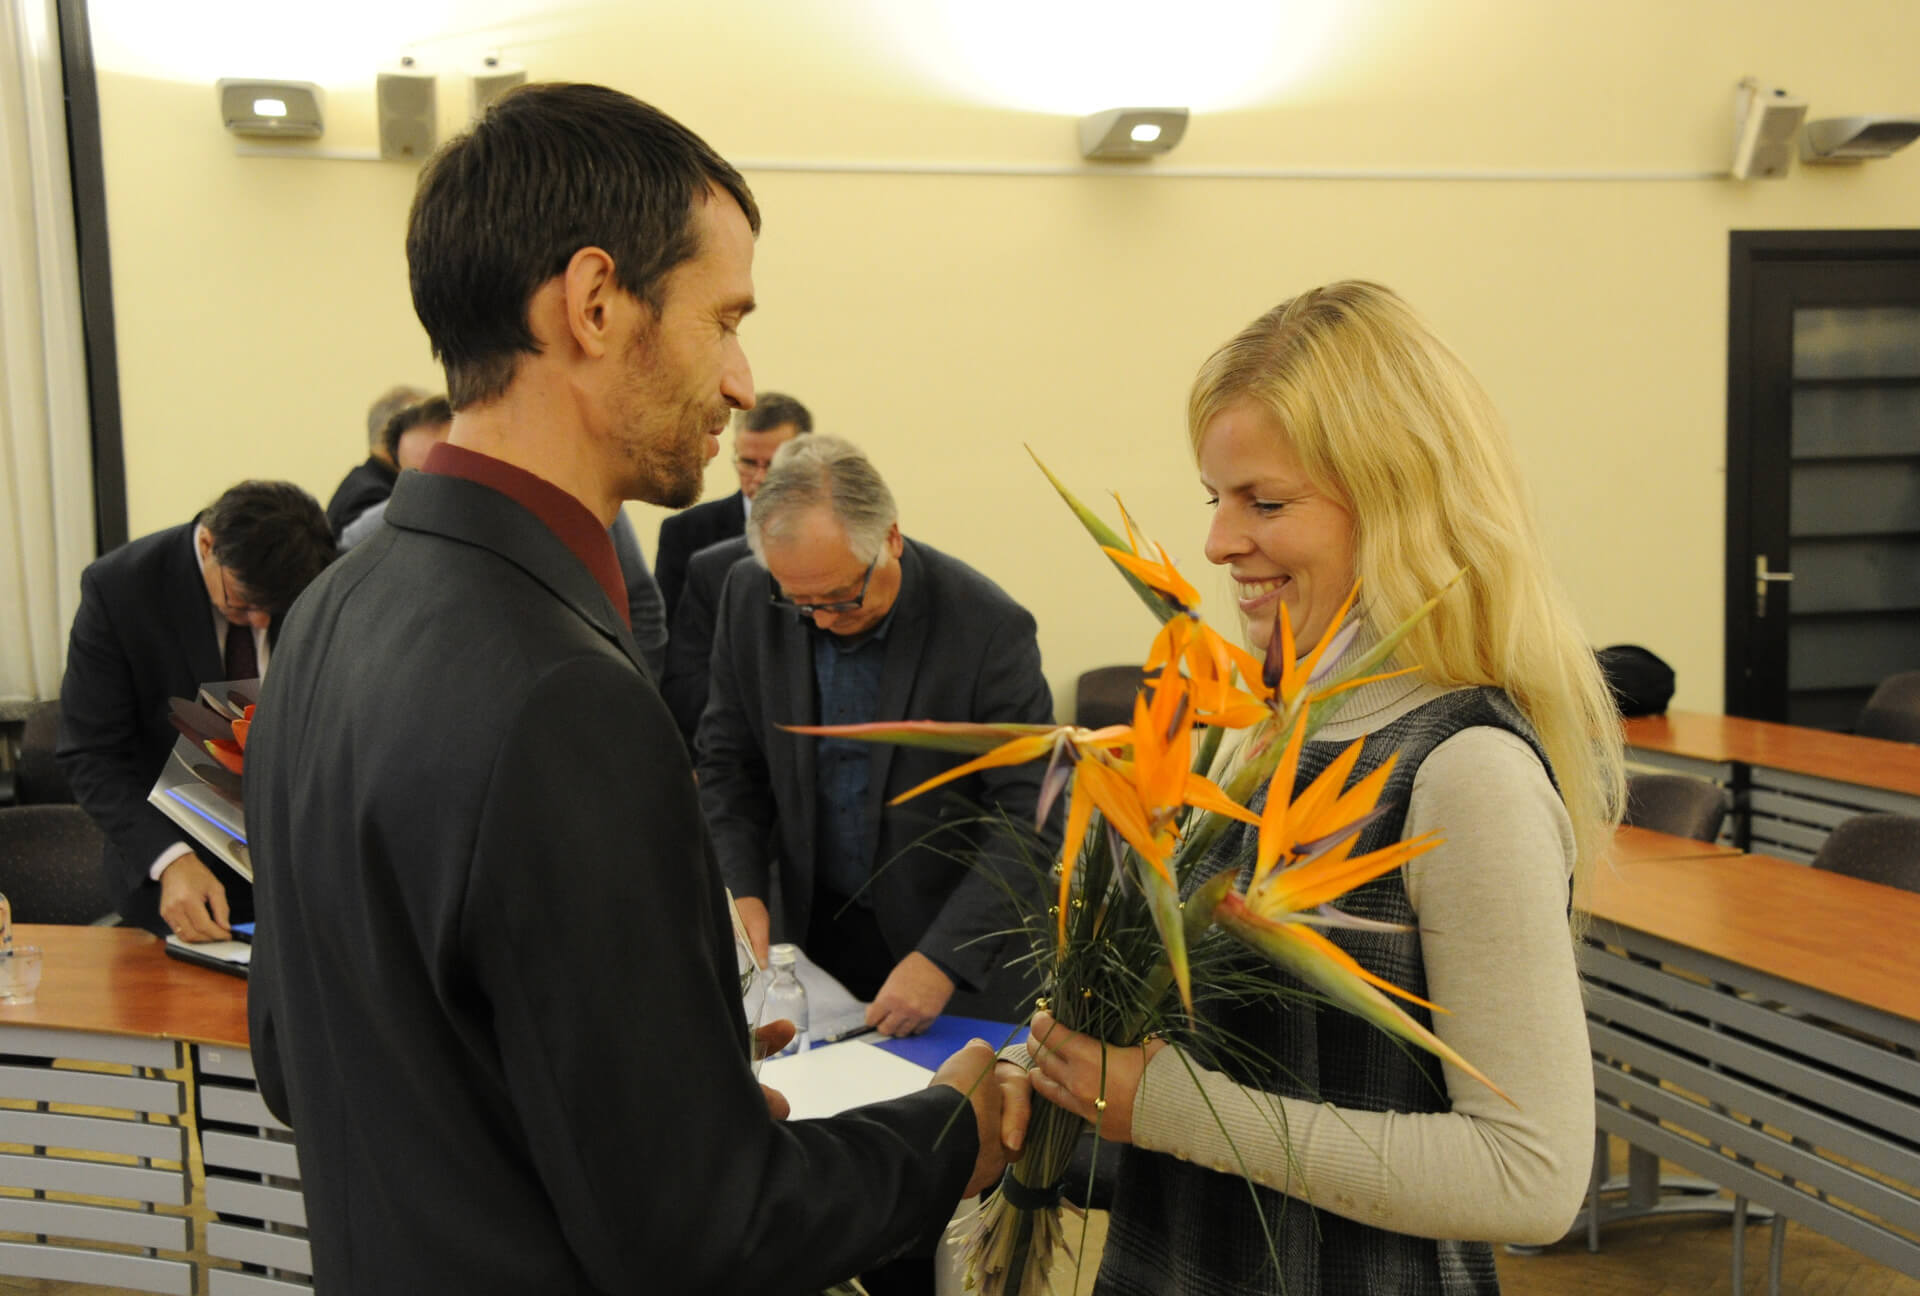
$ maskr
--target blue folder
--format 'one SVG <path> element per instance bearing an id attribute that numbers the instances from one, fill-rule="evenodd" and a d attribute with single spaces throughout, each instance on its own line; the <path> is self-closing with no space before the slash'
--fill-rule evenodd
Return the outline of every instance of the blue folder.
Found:
<path id="1" fill-rule="evenodd" d="M 921 1035 L 890 1039 L 871 1036 L 866 1042 L 930 1070 L 936 1069 L 948 1057 L 976 1038 L 983 1039 L 996 1050 L 1025 1037 L 1026 1026 L 958 1016 L 941 1016 Z"/>

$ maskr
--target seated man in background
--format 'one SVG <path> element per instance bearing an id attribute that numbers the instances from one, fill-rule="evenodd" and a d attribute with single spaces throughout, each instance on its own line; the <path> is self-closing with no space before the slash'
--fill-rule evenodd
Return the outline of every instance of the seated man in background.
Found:
<path id="1" fill-rule="evenodd" d="M 760 564 L 734 565 L 721 595 L 708 703 L 696 736 L 699 789 L 724 876 L 760 955 L 769 943 L 770 843 L 778 843 L 783 934 L 870 1004 L 867 1020 L 889 1036 L 919 1033 L 944 1011 L 1010 1022 L 1024 1020 L 1033 978 L 1017 906 L 1007 892 L 1038 892 L 1047 862 L 1031 867 L 1020 842 L 954 807 L 953 792 L 988 813 L 1032 824 L 1043 771 L 1037 763 L 980 771 L 924 798 L 891 807 L 889 800 L 964 759 L 950 752 L 792 734 L 778 726 L 920 719 L 1050 724 L 1054 714 L 1031 615 L 988 579 L 956 559 L 902 536 L 892 495 L 868 459 L 845 440 L 818 434 L 783 445 L 756 497 L 747 537 Z"/>
<path id="2" fill-rule="evenodd" d="M 451 429 L 452 410 L 444 394 L 420 399 L 402 408 L 391 417 L 383 433 L 382 449 L 396 472 L 420 469 L 433 446 L 446 439 Z M 390 497 L 384 497 L 367 506 L 344 527 L 336 529 L 340 551 L 345 552 L 374 534 L 381 523 Z"/>
<path id="3" fill-rule="evenodd" d="M 369 408 L 367 418 L 368 458 L 349 472 L 336 489 L 326 508 L 326 520 L 337 541 L 347 525 L 365 509 L 386 499 L 391 492 L 398 470 L 386 445 L 385 434 L 390 420 L 403 409 L 424 399 L 428 393 L 414 386 L 401 385 L 391 388 L 375 400 Z"/>
<path id="4" fill-rule="evenodd" d="M 291 483 L 250 481 L 232 487 L 194 520 L 131 542 L 94 561 L 82 575 L 82 602 L 71 630 L 56 756 L 79 801 L 107 837 L 102 864 L 117 908 L 127 924 L 197 942 L 230 938 L 230 922 L 252 919 L 251 888 L 219 860 L 199 857 L 175 824 L 146 800 L 179 736 L 169 721 L 169 698 L 194 696 L 200 684 L 265 675 L 280 615 L 334 556 L 333 538 L 318 502 Z"/>
<path id="5" fill-rule="evenodd" d="M 671 623 L 685 579 L 687 565 L 694 553 L 721 541 L 744 534 L 752 500 L 776 450 L 789 439 L 812 432 L 813 417 L 803 404 L 791 396 L 773 392 L 760 393 L 753 408 L 734 415 L 733 463 L 741 487 L 736 493 L 666 517 L 661 526 L 655 568 L 665 603 L 666 619 Z"/>

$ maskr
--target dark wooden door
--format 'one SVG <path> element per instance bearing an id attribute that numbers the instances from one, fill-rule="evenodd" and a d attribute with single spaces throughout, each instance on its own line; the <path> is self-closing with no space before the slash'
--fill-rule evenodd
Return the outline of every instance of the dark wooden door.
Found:
<path id="1" fill-rule="evenodd" d="M 1920 668 L 1920 231 L 1794 231 L 1733 233 L 1730 290 L 1726 618 L 1726 710 L 1730 714 L 1832 729 L 1848 729 L 1875 684 L 1887 674 Z"/>

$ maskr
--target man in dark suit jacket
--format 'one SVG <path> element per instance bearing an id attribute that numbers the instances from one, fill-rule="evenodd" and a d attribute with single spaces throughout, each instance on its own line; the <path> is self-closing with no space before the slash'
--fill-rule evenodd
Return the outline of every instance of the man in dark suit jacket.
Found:
<path id="1" fill-rule="evenodd" d="M 892 495 L 870 463 L 849 442 L 818 434 L 783 447 L 758 497 L 748 536 L 763 565 L 734 564 L 721 597 L 708 702 L 697 733 L 700 791 L 725 876 L 758 947 L 769 939 L 770 839 L 777 844 L 783 912 L 779 930 L 871 1004 L 867 1020 L 889 1035 L 918 1033 L 944 1010 L 1007 1021 L 1024 1019 L 1033 973 L 1012 891 L 1036 894 L 1047 856 L 1024 852 L 1013 831 L 978 819 L 965 803 L 1032 825 L 1042 770 L 1033 764 L 985 770 L 896 808 L 890 799 L 965 759 L 943 751 L 790 734 L 781 725 L 923 719 L 1051 724 L 1052 710 L 1031 615 L 990 581 L 959 561 L 901 535 Z"/>
<path id="2" fill-rule="evenodd" d="M 387 429 L 392 419 L 410 406 L 427 398 L 428 393 L 416 387 L 401 385 L 390 389 L 375 400 L 368 410 L 368 458 L 349 472 L 336 489 L 326 506 L 326 518 L 337 544 L 350 523 L 370 507 L 387 499 L 392 491 L 399 469 L 387 440 Z"/>
<path id="3" fill-rule="evenodd" d="M 620 93 L 597 86 L 531 85 L 503 98 L 423 170 L 407 238 L 415 308 L 447 370 L 453 434 L 396 487 L 384 528 L 317 582 L 290 615 L 250 739 L 247 796 L 260 914 L 248 997 L 252 1053 L 266 1105 L 294 1128 L 317 1289 L 361 1295 L 812 1292 L 908 1245 L 1000 1166 L 997 1092 L 984 1043 L 955 1054 L 926 1091 L 824 1120 L 783 1123 L 784 1101 L 754 1082 L 730 915 L 682 744 L 637 658 L 608 527 L 627 497 L 679 508 L 694 499 L 730 409 L 753 402 L 738 326 L 753 306 L 751 264 L 757 209 L 739 174 L 681 125 Z"/>
<path id="4" fill-rule="evenodd" d="M 203 858 L 185 841 L 179 827 L 146 800 L 179 736 L 169 721 L 171 697 L 193 698 L 200 685 L 231 677 L 229 652 L 250 650 L 257 669 L 266 669 L 277 618 L 333 556 L 332 538 L 316 500 L 288 482 L 244 482 L 229 490 L 195 520 L 131 542 L 93 562 L 82 575 L 82 601 L 71 630 L 56 755 L 78 799 L 107 837 L 102 863 L 110 891 L 125 922 L 197 942 L 230 938 L 229 923 L 253 917 L 250 884 L 210 854 Z"/>
<path id="5" fill-rule="evenodd" d="M 732 565 L 751 556 L 744 534 L 701 549 L 688 563 L 681 597 L 672 621 L 665 656 L 665 669 L 661 679 L 661 692 L 691 751 L 709 692 L 709 667 L 721 592 Z"/>
<path id="6" fill-rule="evenodd" d="M 740 482 L 739 492 L 666 517 L 660 529 L 656 569 L 670 625 L 678 605 L 691 555 L 714 544 L 743 534 L 752 500 L 778 448 L 792 437 L 812 432 L 812 415 L 799 400 L 779 392 L 760 393 L 753 408 L 735 416 L 733 463 Z"/>

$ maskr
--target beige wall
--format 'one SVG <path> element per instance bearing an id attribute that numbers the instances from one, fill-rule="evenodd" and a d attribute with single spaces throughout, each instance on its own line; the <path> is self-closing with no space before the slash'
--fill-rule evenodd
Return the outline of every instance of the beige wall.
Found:
<path id="1" fill-rule="evenodd" d="M 1315 0 L 1323 19 L 1311 64 L 1233 108 L 1197 113 L 1174 167 L 1600 171 L 1600 180 L 1342 180 L 816 173 L 747 166 L 767 219 L 755 269 L 762 307 L 745 334 L 760 385 L 800 394 L 827 429 L 864 443 L 894 485 L 908 531 L 969 559 L 1034 609 L 1057 694 L 1084 668 L 1137 655 L 1149 626 L 1025 460 L 1030 444 L 1087 497 L 1114 489 L 1219 601 L 1198 549 L 1205 514 L 1182 438 L 1185 387 L 1206 352 L 1292 290 L 1358 274 L 1391 283 L 1429 314 L 1480 374 L 1508 415 L 1553 557 L 1595 642 L 1644 642 L 1677 666 L 1680 706 L 1720 706 L 1727 231 L 1920 225 L 1920 150 L 1856 168 L 1799 168 L 1784 182 L 1617 177 L 1724 170 L 1730 153 L 1732 84 L 1747 73 L 1790 86 L 1820 115 L 1920 109 L 1912 68 L 1920 6 L 1879 0 L 1575 4 L 1568 0 Z M 239 157 L 216 119 L 210 72 L 156 45 L 133 0 L 95 0 L 133 532 L 173 523 L 240 476 L 288 476 L 323 497 L 358 455 L 367 400 L 393 380 L 436 381 L 407 299 L 401 238 L 415 170 L 399 163 Z M 1032 6 L 821 0 L 481 5 L 482 19 L 456 23 L 397 0 L 345 9 L 334 26 L 367 23 L 367 68 L 329 86 L 328 148 L 370 147 L 371 62 L 406 47 L 443 66 L 442 115 L 453 126 L 466 91 L 458 71 L 493 46 L 543 78 L 603 80 L 660 103 L 742 163 L 1074 164 L 1070 118 L 983 99 L 922 61 L 958 40 L 934 15 L 1030 11 Z M 1191 103 L 1232 99 L 1235 44 L 1202 31 Z M 1062 97 L 1088 68 L 1067 48 L 1035 90 Z M 221 72 L 300 75 L 286 50 Z M 650 552 L 658 511 L 634 507 Z M 723 451 L 708 492 L 732 489 Z M 1010 29 L 999 46 L 1025 52 L 1030 33 Z"/>

